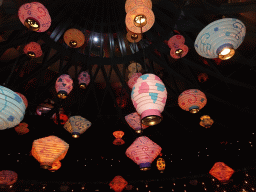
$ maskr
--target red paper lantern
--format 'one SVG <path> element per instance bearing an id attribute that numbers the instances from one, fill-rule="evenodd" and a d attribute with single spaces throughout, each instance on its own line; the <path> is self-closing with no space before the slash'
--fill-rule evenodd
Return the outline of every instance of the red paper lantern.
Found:
<path id="1" fill-rule="evenodd" d="M 25 46 L 23 50 L 25 54 L 26 54 L 30 57 L 33 58 L 37 58 L 41 56 L 42 56 L 43 53 L 42 52 L 40 44 L 39 44 L 35 42 L 31 42 L 26 45 Z"/>
<path id="2" fill-rule="evenodd" d="M 56 81 L 55 87 L 57 94 L 58 92 L 58 97 L 62 99 L 65 99 L 69 93 L 70 93 L 73 88 L 73 82 L 72 78 L 68 75 L 66 74 L 62 74 Z"/>
<path id="3" fill-rule="evenodd" d="M 23 94 L 16 92 L 16 94 L 18 94 L 22 99 L 24 103 L 26 108 L 27 108 L 28 104 L 28 102 L 26 98 Z"/>
<path id="4" fill-rule="evenodd" d="M 15 130 L 18 134 L 19 135 L 23 135 L 28 133 L 29 132 L 28 125 L 27 123 L 23 122 L 21 123 L 13 129 L 15 129 Z"/>
<path id="5" fill-rule="evenodd" d="M 113 142 L 114 145 L 123 145 L 125 143 L 123 139 L 122 138 L 124 134 L 124 132 L 122 131 L 116 131 L 114 132 L 113 133 L 114 137 L 116 138 Z"/>
<path id="6" fill-rule="evenodd" d="M 90 76 L 88 72 L 87 71 L 83 71 L 79 74 L 78 79 L 80 88 L 85 89 L 88 85 L 90 82 Z"/>
<path id="7" fill-rule="evenodd" d="M 63 125 L 67 122 L 69 118 L 68 117 L 67 115 L 63 114 L 59 114 L 60 124 Z M 58 124 L 58 119 L 56 114 L 53 115 L 53 120 L 55 124 Z"/>
<path id="8" fill-rule="evenodd" d="M 175 35 L 168 40 L 168 44 L 169 48 L 171 48 L 170 54 L 173 58 L 178 59 L 185 56 L 188 52 L 188 47 L 184 44 L 185 42 L 185 38 L 181 35 Z"/>
<path id="9" fill-rule="evenodd" d="M 209 172 L 212 176 L 218 179 L 219 181 L 224 182 L 228 181 L 233 174 L 234 172 L 234 170 L 226 165 L 225 163 L 221 162 L 216 162 Z"/>
<path id="10" fill-rule="evenodd" d="M 111 182 L 110 181 L 109 185 L 115 192 L 120 192 L 125 188 L 128 183 L 122 176 L 115 176 Z"/>
<path id="11" fill-rule="evenodd" d="M 0 171 L 0 185 L 11 185 L 15 183 L 17 181 L 18 177 L 17 173 L 13 171 L 7 170 L 4 170 Z"/>
<path id="12" fill-rule="evenodd" d="M 61 166 L 61 162 L 59 161 L 57 161 L 53 163 L 51 168 L 49 169 L 48 170 L 52 172 L 54 172 L 58 170 Z"/>
<path id="13" fill-rule="evenodd" d="M 205 73 L 200 73 L 198 76 L 198 81 L 201 83 L 206 82 L 208 79 L 208 75 Z"/>

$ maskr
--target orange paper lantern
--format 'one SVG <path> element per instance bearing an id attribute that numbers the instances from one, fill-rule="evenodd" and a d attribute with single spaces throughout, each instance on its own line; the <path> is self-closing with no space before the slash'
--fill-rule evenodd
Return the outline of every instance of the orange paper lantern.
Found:
<path id="1" fill-rule="evenodd" d="M 150 0 L 126 0 L 125 7 L 126 14 L 127 13 L 133 8 L 137 6 L 145 6 L 149 8 L 150 9 L 152 9 L 152 1 Z"/>
<path id="2" fill-rule="evenodd" d="M 163 172 L 165 169 L 165 160 L 162 158 L 158 158 L 156 163 L 157 167 L 157 169 L 161 172 L 159 173 L 163 173 Z"/>
<path id="3" fill-rule="evenodd" d="M 113 180 L 109 183 L 109 186 L 116 192 L 120 192 L 125 188 L 128 183 L 122 176 L 115 176 Z"/>
<path id="4" fill-rule="evenodd" d="M 61 166 L 61 162 L 59 161 L 57 161 L 53 163 L 51 168 L 49 169 L 48 170 L 52 172 L 54 172 L 58 170 Z"/>
<path id="5" fill-rule="evenodd" d="M 80 30 L 72 28 L 73 29 L 68 29 L 64 34 L 64 40 L 67 45 L 73 48 L 77 48 L 81 47 L 84 43 L 85 41 L 85 37 L 84 35 Z"/>
<path id="6" fill-rule="evenodd" d="M 234 170 L 226 165 L 225 163 L 221 162 L 216 162 L 209 172 L 212 176 L 218 179 L 219 181 L 224 182 L 228 181 L 233 174 L 234 172 Z"/>
<path id="7" fill-rule="evenodd" d="M 113 142 L 114 145 L 123 145 L 125 143 L 123 139 L 122 138 L 124 134 L 124 132 L 122 131 L 116 131 L 114 132 L 113 133 L 114 137 L 116 138 Z"/>
<path id="8" fill-rule="evenodd" d="M 18 177 L 17 173 L 13 171 L 7 170 L 4 170 L 0 171 L 0 185 L 11 185 L 15 183 L 17 181 Z"/>
<path id="9" fill-rule="evenodd" d="M 19 135 L 23 135 L 28 133 L 29 132 L 28 125 L 27 123 L 23 122 L 21 123 L 13 129 L 15 129 L 15 130 L 18 134 Z"/>
<path id="10" fill-rule="evenodd" d="M 26 54 L 30 57 L 32 58 L 36 58 L 41 57 L 43 53 L 41 48 L 40 44 L 39 44 L 36 42 L 31 42 L 27 44 L 26 44 L 23 50 L 25 54 Z"/>
<path id="11" fill-rule="evenodd" d="M 205 115 L 204 115 L 200 117 L 200 121 L 201 120 L 199 124 L 203 127 L 208 128 L 210 128 L 214 122 L 210 117 L 211 116 Z"/>

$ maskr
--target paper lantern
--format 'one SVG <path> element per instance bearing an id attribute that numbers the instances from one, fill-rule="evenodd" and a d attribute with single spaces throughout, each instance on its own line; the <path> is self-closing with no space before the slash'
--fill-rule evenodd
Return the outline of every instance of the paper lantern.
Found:
<path id="1" fill-rule="evenodd" d="M 0 86 L 0 130 L 4 130 L 5 129 L 14 127 L 20 123 L 23 119 L 25 114 L 25 111 L 26 107 L 22 99 L 18 94 L 7 88 L 2 86 Z"/>
<path id="2" fill-rule="evenodd" d="M 134 85 L 132 89 L 131 96 L 132 101 L 134 106 L 141 117 L 141 120 L 143 124 L 150 126 L 155 125 L 161 122 L 162 118 L 161 113 L 164 109 L 167 97 L 167 93 L 165 85 L 159 77 L 153 74 L 148 73 L 139 77 Z"/>
<path id="3" fill-rule="evenodd" d="M 176 49 L 174 49 L 174 48 L 170 50 L 170 56 L 175 59 L 179 59 L 185 56 L 188 52 L 188 47 L 185 45 L 181 45 Z"/>
<path id="4" fill-rule="evenodd" d="M 128 67 L 129 72 L 132 73 L 136 73 L 141 71 L 142 70 L 142 66 L 138 63 L 136 62 L 132 62 Z"/>
<path id="5" fill-rule="evenodd" d="M 65 99 L 69 93 L 70 93 L 73 88 L 73 82 L 72 78 L 68 75 L 66 74 L 62 74 L 56 81 L 55 88 L 58 94 L 58 97 L 62 99 Z"/>
<path id="6" fill-rule="evenodd" d="M 129 79 L 128 81 L 128 85 L 130 89 L 132 89 L 134 85 L 137 81 L 137 80 L 141 75 L 142 77 L 142 73 L 133 73 Z"/>
<path id="7" fill-rule="evenodd" d="M 201 120 L 199 124 L 203 127 L 208 128 L 210 128 L 214 122 L 210 117 L 211 116 L 205 115 L 203 116 L 201 116 L 200 119 Z"/>
<path id="8" fill-rule="evenodd" d="M 27 123 L 23 122 L 21 123 L 14 128 L 17 133 L 19 134 L 17 135 L 23 135 L 28 133 L 29 132 L 28 125 Z"/>
<path id="9" fill-rule="evenodd" d="M 68 116 L 62 113 L 59 113 L 60 124 L 63 125 L 67 122 L 69 118 L 68 117 Z M 52 116 L 52 117 L 55 124 L 58 124 L 58 119 L 56 113 Z"/>
<path id="10" fill-rule="evenodd" d="M 48 103 L 47 103 L 43 103 L 39 105 L 36 110 L 36 114 L 40 116 L 43 114 L 45 114 L 49 112 L 51 109 L 52 111 L 53 105 Z"/>
<path id="11" fill-rule="evenodd" d="M 65 156 L 68 150 L 69 146 L 70 145 L 61 139 L 55 136 L 49 136 L 47 137 L 46 137 L 35 140 L 34 141 L 32 145 L 32 150 L 31 152 L 33 157 L 40 163 L 40 167 L 45 169 L 49 169 L 51 168 L 53 163 L 57 161 L 62 160 Z"/>
<path id="12" fill-rule="evenodd" d="M 244 23 L 237 19 L 233 18 L 224 18 L 215 21 L 207 25 L 198 35 L 195 41 L 194 45 L 195 49 L 200 56 L 213 59 L 214 58 L 219 58 L 223 60 L 225 60 L 231 58 L 235 53 L 235 49 L 236 49 L 240 46 L 244 39 L 245 38 L 246 30 Z"/>
<path id="13" fill-rule="evenodd" d="M 140 41 L 142 38 L 142 37 L 141 33 L 134 33 L 130 31 L 128 31 L 126 35 L 127 40 L 132 43 L 136 43 Z"/>
<path id="14" fill-rule="evenodd" d="M 198 76 L 198 81 L 201 83 L 206 82 L 208 79 L 208 75 L 205 73 L 200 73 Z"/>
<path id="15" fill-rule="evenodd" d="M 79 74 L 78 79 L 78 80 L 80 88 L 85 89 L 88 85 L 90 82 L 90 76 L 88 72 L 87 71 L 83 71 Z"/>
<path id="16" fill-rule="evenodd" d="M 157 169 L 161 172 L 159 173 L 163 173 L 164 169 L 165 171 L 165 164 L 166 166 L 165 161 L 164 159 L 160 157 L 161 158 L 158 158 L 156 163 L 157 167 Z"/>
<path id="17" fill-rule="evenodd" d="M 234 172 L 234 170 L 226 165 L 225 163 L 221 162 L 216 162 L 209 172 L 212 176 L 218 179 L 219 181 L 224 182 L 228 181 L 233 174 Z"/>
<path id="18" fill-rule="evenodd" d="M 179 95 L 178 100 L 178 104 L 182 109 L 186 111 L 190 111 L 192 113 L 196 113 L 200 110 L 206 105 L 207 101 L 206 97 L 204 93 L 197 89 L 189 89 L 184 91 Z"/>
<path id="19" fill-rule="evenodd" d="M 18 12 L 18 16 L 22 24 L 24 25 L 30 30 L 38 32 L 44 32 L 49 29 L 49 28 L 51 25 L 51 18 L 48 11 L 44 5 L 38 2 L 30 2 L 32 3 L 27 3 L 22 5 L 19 9 Z"/>
<path id="20" fill-rule="evenodd" d="M 114 137 L 116 138 L 113 142 L 114 145 L 123 145 L 125 143 L 123 139 L 122 138 L 124 134 L 124 132 L 122 131 L 116 131 L 114 132 L 113 133 Z"/>
<path id="21" fill-rule="evenodd" d="M 133 8 L 126 14 L 126 16 L 125 20 L 126 26 L 131 32 L 136 33 L 143 33 L 149 30 L 153 25 L 155 21 L 155 17 L 153 11 L 150 9 L 144 6 L 137 6 Z"/>
<path id="22" fill-rule="evenodd" d="M 169 48 L 176 48 L 176 49 L 180 47 L 178 46 L 185 44 L 185 38 L 181 35 L 175 35 L 173 36 L 169 39 L 167 43 L 168 43 Z"/>
<path id="23" fill-rule="evenodd" d="M 171 49 L 170 54 L 173 58 L 178 59 L 185 56 L 188 52 L 188 47 L 184 44 L 185 42 L 185 38 L 181 35 L 175 35 L 168 40 L 168 45 Z"/>
<path id="24" fill-rule="evenodd" d="M 66 123 L 65 122 L 64 128 L 73 135 L 72 136 L 72 137 L 77 138 L 83 133 L 91 126 L 91 122 L 84 118 L 80 116 L 74 116 L 70 117 Z"/>
<path id="25" fill-rule="evenodd" d="M 7 170 L 4 170 L 0 171 L 0 185 L 11 185 L 15 183 L 17 181 L 18 177 L 17 173 L 13 171 Z"/>
<path id="26" fill-rule="evenodd" d="M 162 148 L 147 137 L 146 136 L 142 136 L 137 138 L 136 139 L 130 146 L 126 151 L 125 154 L 131 159 L 138 165 L 139 165 L 141 170 L 146 170 L 150 169 L 151 165 L 151 164 L 154 160 L 161 152 Z"/>
<path id="27" fill-rule="evenodd" d="M 18 92 L 15 93 L 18 94 L 22 99 L 24 103 L 26 108 L 27 108 L 28 104 L 28 102 L 25 96 L 22 94 Z"/>
<path id="28" fill-rule="evenodd" d="M 85 37 L 83 33 L 79 30 L 74 28 L 70 29 L 68 29 L 64 34 L 64 40 L 67 45 L 73 48 L 77 48 L 81 47 L 84 43 L 85 41 Z"/>
<path id="29" fill-rule="evenodd" d="M 141 123 L 141 119 L 140 115 L 136 112 L 129 114 L 125 116 L 125 119 L 127 123 L 128 123 L 130 127 L 134 129 L 136 132 L 137 133 L 141 133 L 142 130 L 148 127 L 149 127 L 149 126 L 142 124 Z"/>
<path id="30" fill-rule="evenodd" d="M 23 50 L 25 54 L 26 54 L 30 57 L 33 58 L 37 58 L 41 56 L 42 56 L 43 53 L 42 52 L 40 44 L 39 44 L 35 42 L 31 42 L 29 43 L 26 45 L 25 45 Z"/>
<path id="31" fill-rule="evenodd" d="M 48 170 L 52 172 L 54 172 L 58 170 L 61 166 L 61 162 L 59 161 L 57 161 L 53 163 L 51 168 L 49 169 Z"/>
<path id="32" fill-rule="evenodd" d="M 110 181 L 109 185 L 115 192 L 120 192 L 125 188 L 128 183 L 123 177 L 118 175 L 119 176 L 115 176 L 111 182 Z"/>
<path id="33" fill-rule="evenodd" d="M 152 1 L 150 0 L 126 0 L 125 5 L 125 10 L 127 14 L 132 8 L 133 8 L 137 6 L 144 6 L 150 9 L 152 9 Z"/>

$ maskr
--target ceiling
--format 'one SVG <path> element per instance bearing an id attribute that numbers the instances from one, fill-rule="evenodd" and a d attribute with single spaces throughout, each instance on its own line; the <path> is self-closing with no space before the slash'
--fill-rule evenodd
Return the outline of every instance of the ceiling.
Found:
<path id="1" fill-rule="evenodd" d="M 54 0 L 55 1 L 40 0 L 48 9 L 52 19 L 52 25 L 46 33 L 30 32 L 22 25 L 17 16 L 18 8 L 27 1 L 21 0 L 3 2 L 0 12 L 0 31 L 2 39 L 0 43 L 1 84 L 26 96 L 29 102 L 23 122 L 28 123 L 30 132 L 25 135 L 18 135 L 13 128 L 0 131 L 1 161 L 0 170 L 12 170 L 18 172 L 20 190 L 32 188 L 31 183 L 49 184 L 51 190 L 57 188 L 62 184 L 69 185 L 69 190 L 86 183 L 88 189 L 94 190 L 98 187 L 100 191 L 110 190 L 107 185 L 115 175 L 121 175 L 134 187 L 146 191 L 144 183 L 153 183 L 151 191 L 163 184 L 168 190 L 170 180 L 180 179 L 181 184 L 188 183 L 193 177 L 200 181 L 207 181 L 210 177 L 208 173 L 215 162 L 222 161 L 238 172 L 234 174 L 234 182 L 228 187 L 234 191 L 241 190 L 243 179 L 238 170 L 254 165 L 255 139 L 254 134 L 256 75 L 255 66 L 256 31 L 255 24 L 255 1 L 167 0 L 154 0 L 152 9 L 156 18 L 153 27 L 143 35 L 143 40 L 135 44 L 129 43 L 125 37 L 126 33 L 124 1 L 110 0 L 101 1 L 95 0 L 80 1 Z M 130 90 L 127 85 L 128 73 L 127 67 L 134 60 L 142 65 L 144 73 L 154 73 L 161 78 L 168 90 L 168 97 L 163 115 L 163 120 L 160 124 L 145 129 L 142 134 L 148 137 L 162 147 L 162 154 L 166 161 L 166 171 L 161 175 L 153 162 L 152 169 L 146 172 L 140 171 L 138 166 L 124 154 L 126 150 L 139 135 L 125 122 L 124 116 L 135 111 L 130 96 Z M 246 25 L 246 35 L 244 41 L 230 60 L 206 59 L 198 55 L 194 48 L 194 42 L 198 34 L 207 24 L 223 17 L 231 17 L 239 19 Z M 30 155 L 33 140 L 54 134 L 69 143 L 69 149 L 60 169 L 54 173 L 41 169 L 38 162 Z M 56 125 L 50 117 L 62 106 L 67 116 L 80 115 L 92 122 L 92 126 L 76 140 L 61 125 Z M 178 96 L 184 90 L 193 88 L 199 89 L 206 94 L 207 104 L 199 113 L 193 114 L 182 110 L 177 103 Z M 188 54 L 180 59 L 173 59 L 170 55 L 170 50 L 166 43 L 170 37 L 179 33 L 184 36 L 189 50 Z M 65 100 L 59 100 L 54 87 L 56 79 L 63 73 L 68 73 L 74 79 L 74 88 Z M 86 35 L 86 42 L 81 48 L 75 49 L 69 48 L 63 40 L 63 33 L 70 28 L 78 28 Z M 31 59 L 23 53 L 24 44 L 31 41 L 36 41 L 42 45 L 43 55 L 39 58 Z M 44 116 L 36 116 L 36 107 L 49 98 L 55 102 L 53 110 Z M 91 76 L 91 82 L 84 91 L 77 86 L 77 75 L 82 70 L 88 70 Z M 114 137 L 112 133 L 116 130 L 122 130 L 126 134 L 122 137 L 126 144 L 120 146 L 112 145 Z M 215 122 L 209 130 L 199 126 L 201 115 L 209 115 Z M 209 79 L 201 84 L 196 77 L 201 73 L 206 73 Z M 216 185 L 208 182 L 208 190 L 213 190 Z M 95 36 L 99 38 L 98 42 L 92 41 Z M 195 190 L 204 190 L 201 186 Z"/>

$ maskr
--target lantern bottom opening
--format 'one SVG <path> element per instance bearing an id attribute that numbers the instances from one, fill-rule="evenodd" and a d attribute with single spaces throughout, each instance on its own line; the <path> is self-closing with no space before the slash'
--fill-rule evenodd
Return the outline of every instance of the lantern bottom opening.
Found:
<path id="1" fill-rule="evenodd" d="M 85 89 L 86 88 L 86 84 L 85 83 L 82 83 L 78 86 L 82 89 Z"/>
<path id="2" fill-rule="evenodd" d="M 81 133 L 75 132 L 73 132 L 72 135 L 73 138 L 79 138 L 80 134 Z"/>
<path id="3" fill-rule="evenodd" d="M 143 111 L 141 115 L 141 118 L 142 124 L 149 126 L 152 126 L 158 124 L 162 121 L 162 117 L 160 112 L 158 110 L 154 109 L 149 109 L 144 111 Z"/>
<path id="4" fill-rule="evenodd" d="M 27 18 L 24 23 L 25 26 L 31 31 L 38 31 L 40 28 L 39 22 L 35 19 L 33 18 Z"/>
<path id="5" fill-rule="evenodd" d="M 151 164 L 148 162 L 144 163 L 141 163 L 140 166 L 140 170 L 142 171 L 146 171 L 151 169 Z"/>
<path id="6" fill-rule="evenodd" d="M 140 133 L 142 132 L 142 128 L 135 128 L 135 132 L 139 134 Z"/>
<path id="7" fill-rule="evenodd" d="M 118 138 L 114 140 L 113 143 L 115 145 L 123 145 L 125 143 L 123 139 Z"/>
<path id="8" fill-rule="evenodd" d="M 59 91 L 58 93 L 58 97 L 61 99 L 66 99 L 67 95 L 67 92 L 65 91 Z"/>
<path id="9" fill-rule="evenodd" d="M 197 106 L 191 106 L 189 109 L 190 114 L 191 113 L 195 113 L 194 114 L 199 112 L 199 107 Z"/>
<path id="10" fill-rule="evenodd" d="M 40 168 L 47 169 L 51 169 L 52 168 L 50 164 L 42 164 L 41 163 Z"/>
<path id="11" fill-rule="evenodd" d="M 232 44 L 228 43 L 224 44 L 217 49 L 216 53 L 218 54 L 218 58 L 222 60 L 226 60 L 232 58 L 235 53 L 235 49 L 234 49 Z"/>

